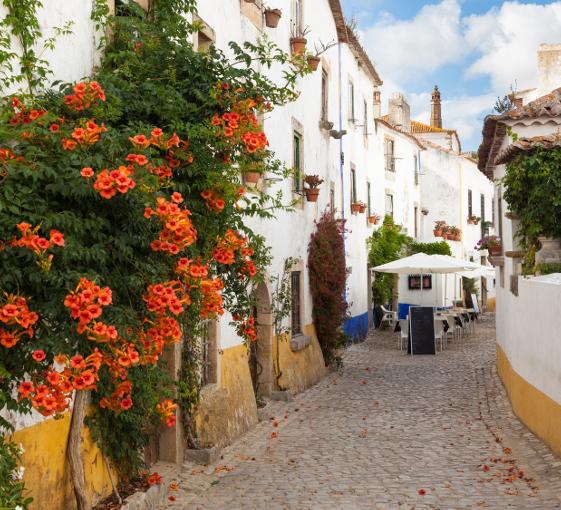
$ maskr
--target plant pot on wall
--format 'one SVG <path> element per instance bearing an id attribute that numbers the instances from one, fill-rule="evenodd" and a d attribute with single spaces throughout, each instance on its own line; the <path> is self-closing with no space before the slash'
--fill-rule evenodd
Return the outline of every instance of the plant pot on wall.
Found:
<path id="1" fill-rule="evenodd" d="M 320 57 L 314 56 L 308 56 L 307 58 L 307 62 L 310 67 L 312 71 L 316 71 L 318 68 L 321 61 Z"/>
<path id="2" fill-rule="evenodd" d="M 369 224 L 375 225 L 377 224 L 379 220 L 379 216 L 377 215 L 370 215 L 369 217 L 368 215 L 368 220 Z"/>
<path id="3" fill-rule="evenodd" d="M 361 204 L 359 203 L 351 203 L 351 212 L 353 213 L 357 213 L 361 212 Z"/>
<path id="4" fill-rule="evenodd" d="M 308 202 L 317 202 L 319 196 L 320 190 L 319 188 L 306 188 L 304 191 Z"/>
<path id="5" fill-rule="evenodd" d="M 307 40 L 306 38 L 302 37 L 291 37 L 290 41 L 291 47 L 291 51 L 293 55 L 299 55 L 303 54 L 306 48 Z"/>
<path id="6" fill-rule="evenodd" d="M 442 229 L 434 229 L 433 231 L 433 235 L 436 237 L 442 237 L 443 233 Z"/>
<path id="7" fill-rule="evenodd" d="M 499 244 L 495 244 L 497 245 L 490 246 L 487 248 L 489 253 L 489 256 L 496 256 L 501 255 L 502 251 L 502 246 Z"/>
<path id="8" fill-rule="evenodd" d="M 262 174 L 260 172 L 252 171 L 244 171 L 242 175 L 243 175 L 243 179 L 245 184 L 249 186 L 254 187 L 256 186 L 260 179 Z"/>
<path id="9" fill-rule="evenodd" d="M 282 16 L 282 11 L 279 9 L 266 9 L 264 12 L 266 26 L 270 28 L 276 28 Z"/>

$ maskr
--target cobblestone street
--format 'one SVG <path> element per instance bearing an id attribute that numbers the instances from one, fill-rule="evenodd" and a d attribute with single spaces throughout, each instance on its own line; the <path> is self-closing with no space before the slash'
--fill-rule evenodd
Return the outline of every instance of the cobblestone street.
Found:
<path id="1" fill-rule="evenodd" d="M 396 349 L 396 334 L 375 332 L 364 342 L 345 350 L 343 370 L 331 374 L 318 385 L 287 403 L 273 403 L 268 406 L 268 418 L 223 452 L 223 457 L 217 464 L 207 467 L 184 464 L 175 501 L 167 506 L 171 509 L 424 509 L 507 508 L 547 510 L 561 507 L 561 462 L 514 417 L 495 369 L 494 321 L 490 315 L 477 325 L 477 331 L 461 343 L 451 343 L 446 351 L 435 356 L 410 357 Z"/>

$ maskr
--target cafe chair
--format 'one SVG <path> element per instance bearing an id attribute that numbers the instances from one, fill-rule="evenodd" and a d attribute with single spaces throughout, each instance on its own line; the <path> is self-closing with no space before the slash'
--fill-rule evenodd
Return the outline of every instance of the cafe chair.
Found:
<path id="1" fill-rule="evenodd" d="M 399 319 L 399 326 L 400 330 L 398 333 L 398 345 L 400 350 L 403 350 L 404 343 L 407 346 L 409 334 L 409 323 L 408 319 Z"/>
<path id="2" fill-rule="evenodd" d="M 383 315 L 380 322 L 380 329 L 383 329 L 383 326 L 386 325 L 392 327 L 394 327 L 395 323 L 397 320 L 397 312 L 389 310 L 388 310 L 382 305 L 381 304 L 380 308 L 383 314 Z"/>
<path id="3" fill-rule="evenodd" d="M 434 322 L 435 338 L 435 349 L 438 344 L 438 341 L 440 341 L 440 350 L 443 351 L 443 345 L 445 333 L 444 328 L 444 322 L 441 320 L 436 319 Z"/>

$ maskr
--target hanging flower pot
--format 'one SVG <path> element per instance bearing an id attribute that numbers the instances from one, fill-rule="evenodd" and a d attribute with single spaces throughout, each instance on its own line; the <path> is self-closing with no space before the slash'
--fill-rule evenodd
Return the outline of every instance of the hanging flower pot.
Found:
<path id="1" fill-rule="evenodd" d="M 321 60 L 320 57 L 311 55 L 307 57 L 307 62 L 312 71 L 316 71 L 317 70 Z"/>
<path id="2" fill-rule="evenodd" d="M 362 204 L 361 202 L 359 212 L 362 213 L 364 213 L 365 212 L 367 207 L 366 204 Z"/>
<path id="3" fill-rule="evenodd" d="M 292 54 L 295 55 L 300 55 L 304 53 L 305 49 L 306 49 L 307 39 L 303 37 L 291 37 L 290 41 Z"/>
<path id="4" fill-rule="evenodd" d="M 361 210 L 361 204 L 359 203 L 351 203 L 351 212 L 354 213 L 359 213 Z"/>
<path id="5" fill-rule="evenodd" d="M 378 222 L 380 218 L 377 214 L 372 215 L 368 216 L 368 220 L 369 224 L 376 225 Z"/>
<path id="6" fill-rule="evenodd" d="M 242 175 L 243 175 L 243 179 L 245 184 L 249 186 L 255 187 L 259 181 L 261 177 L 261 173 L 260 172 L 252 171 L 244 171 Z"/>
<path id="7" fill-rule="evenodd" d="M 442 237 L 443 233 L 442 229 L 440 228 L 433 230 L 433 235 L 436 237 Z"/>
<path id="8" fill-rule="evenodd" d="M 497 245 L 488 246 L 489 255 L 492 256 L 496 256 L 501 255 L 502 250 L 502 246 L 499 244 L 495 244 Z"/>
<path id="9" fill-rule="evenodd" d="M 319 196 L 320 190 L 319 188 L 305 188 L 304 193 L 305 191 L 306 198 L 308 202 L 317 202 Z"/>
<path id="10" fill-rule="evenodd" d="M 266 9 L 264 12 L 266 26 L 270 28 L 276 28 L 282 16 L 282 11 L 279 9 Z"/>

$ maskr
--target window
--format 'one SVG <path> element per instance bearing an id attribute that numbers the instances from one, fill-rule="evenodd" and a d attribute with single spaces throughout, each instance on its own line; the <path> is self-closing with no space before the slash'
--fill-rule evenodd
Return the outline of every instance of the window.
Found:
<path id="1" fill-rule="evenodd" d="M 393 195 L 388 193 L 386 193 L 385 198 L 385 209 L 386 215 L 390 215 L 393 219 L 394 215 L 394 210 Z"/>
<path id="2" fill-rule="evenodd" d="M 468 217 L 472 217 L 473 215 L 472 193 L 472 191 L 470 188 L 468 191 Z"/>
<path id="3" fill-rule="evenodd" d="M 329 204 L 331 216 L 333 217 L 335 213 L 335 188 L 334 183 L 330 183 L 330 202 Z"/>
<path id="4" fill-rule="evenodd" d="M 367 102 L 363 100 L 363 132 L 364 136 L 367 136 L 368 130 L 368 111 Z"/>
<path id="5" fill-rule="evenodd" d="M 293 36 L 297 37 L 302 35 L 303 31 L 303 0 L 292 0 L 292 30 Z"/>
<path id="6" fill-rule="evenodd" d="M 302 334 L 301 313 L 301 301 L 300 297 L 301 287 L 301 271 L 293 271 L 291 274 L 291 326 L 292 336 Z"/>
<path id="7" fill-rule="evenodd" d="M 414 178 L 414 182 L 415 186 L 418 186 L 419 184 L 419 180 L 418 163 L 418 159 L 417 155 L 414 155 L 413 158 Z"/>
<path id="8" fill-rule="evenodd" d="M 349 114 L 348 112 L 349 117 L 349 121 L 353 123 L 355 122 L 355 96 L 354 83 L 351 81 L 349 81 Z"/>
<path id="9" fill-rule="evenodd" d="M 200 341 L 199 345 L 200 349 L 200 374 L 201 386 L 217 383 L 217 344 L 216 340 L 217 326 L 215 321 L 207 320 L 202 323 L 199 337 Z"/>
<path id="10" fill-rule="evenodd" d="M 324 71 L 322 71 L 321 92 L 321 118 L 320 120 L 324 121 L 328 121 L 328 74 Z"/>
<path id="11" fill-rule="evenodd" d="M 208 51 L 212 44 L 214 44 L 216 38 L 215 31 L 201 18 L 197 15 L 194 15 L 194 21 L 198 22 L 199 28 L 194 34 L 194 45 L 197 51 L 202 52 Z"/>
<path id="12" fill-rule="evenodd" d="M 371 199 L 371 183 L 369 182 L 367 182 L 367 208 L 368 216 L 372 216 Z"/>
<path id="13" fill-rule="evenodd" d="M 418 208 L 416 205 L 414 208 L 414 236 L 416 240 L 418 237 Z"/>
<path id="14" fill-rule="evenodd" d="M 351 204 L 357 202 L 356 183 L 356 170 L 353 165 L 352 167 L 351 165 L 351 172 L 350 177 L 351 175 L 350 190 L 350 198 Z"/>
<path id="15" fill-rule="evenodd" d="M 302 149 L 302 136 L 298 133 L 294 131 L 293 140 L 293 172 L 294 170 L 293 179 L 293 188 L 296 192 L 301 190 L 302 174 L 301 155 Z"/>
<path id="16" fill-rule="evenodd" d="M 386 171 L 390 171 L 394 172 L 395 170 L 394 146 L 394 141 L 390 139 L 385 139 L 385 167 Z"/>

